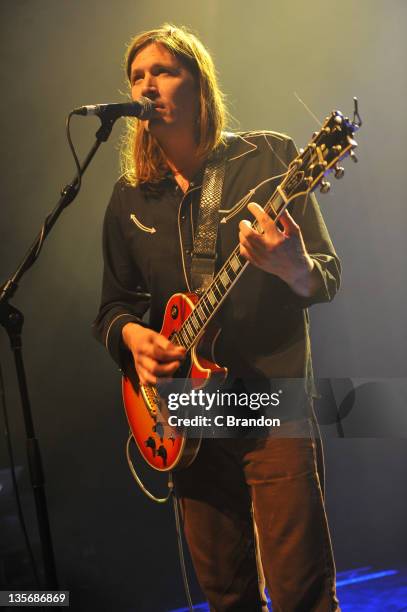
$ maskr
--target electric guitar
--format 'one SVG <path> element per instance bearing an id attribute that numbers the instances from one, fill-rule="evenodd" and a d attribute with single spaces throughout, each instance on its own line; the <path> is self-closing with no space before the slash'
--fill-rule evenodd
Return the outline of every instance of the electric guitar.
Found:
<path id="1" fill-rule="evenodd" d="M 227 370 L 212 361 L 213 347 L 220 330 L 211 324 L 213 317 L 248 265 L 248 261 L 241 257 L 238 244 L 209 286 L 200 296 L 194 293 L 176 293 L 169 299 L 165 311 L 161 333 L 175 344 L 183 346 L 187 353 L 182 372 L 176 374 L 190 380 L 192 389 L 204 387 L 212 380 L 219 384 L 227 377 Z M 133 437 L 142 455 L 149 465 L 158 471 L 168 471 L 187 467 L 194 459 L 199 449 L 201 438 L 188 437 L 185 429 L 172 427 L 168 423 L 168 406 L 158 387 L 153 385 L 140 385 L 133 365 L 126 372 L 122 380 L 122 392 L 126 414 Z M 333 170 L 336 178 L 341 178 L 345 170 L 337 164 L 349 154 L 354 161 L 358 161 L 353 151 L 357 144 L 352 137 L 361 124 L 355 99 L 355 116 L 359 122 L 351 121 L 339 111 L 334 111 L 328 116 L 319 132 L 314 133 L 312 140 L 289 165 L 288 169 L 281 182 L 263 208 L 276 220 L 294 198 L 311 192 L 319 185 L 323 194 L 331 187 L 324 177 Z M 256 221 L 251 225 L 256 230 L 258 226 Z"/>

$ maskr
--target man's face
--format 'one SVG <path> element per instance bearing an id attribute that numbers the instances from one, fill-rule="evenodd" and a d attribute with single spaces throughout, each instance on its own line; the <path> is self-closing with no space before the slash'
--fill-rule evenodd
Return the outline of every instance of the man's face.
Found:
<path id="1" fill-rule="evenodd" d="M 172 128 L 182 131 L 189 130 L 191 134 L 195 134 L 199 108 L 198 86 L 193 76 L 180 60 L 169 52 L 164 45 L 152 43 L 136 54 L 131 66 L 131 91 L 132 99 L 136 100 L 142 96 L 146 96 L 155 102 L 156 106 L 153 116 L 149 121 L 148 129 L 157 136 Z"/>

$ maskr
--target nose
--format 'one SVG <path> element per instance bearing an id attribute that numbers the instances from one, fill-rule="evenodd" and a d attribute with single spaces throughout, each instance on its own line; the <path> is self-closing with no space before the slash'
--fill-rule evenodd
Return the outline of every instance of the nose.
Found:
<path id="1" fill-rule="evenodd" d="M 156 84 L 156 78 L 152 75 L 146 75 L 143 81 L 142 86 L 142 95 L 152 100 L 158 97 L 158 92 Z"/>

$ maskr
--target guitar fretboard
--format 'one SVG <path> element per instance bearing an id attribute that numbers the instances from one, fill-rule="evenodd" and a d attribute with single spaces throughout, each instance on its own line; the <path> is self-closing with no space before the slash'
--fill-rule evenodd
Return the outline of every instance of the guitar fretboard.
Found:
<path id="1" fill-rule="evenodd" d="M 177 333 L 172 339 L 173 342 L 182 346 L 188 351 L 194 346 L 202 334 L 211 319 L 215 314 L 233 286 L 241 275 L 249 262 L 239 253 L 241 252 L 238 244 L 217 274 Z M 269 213 L 275 218 L 280 214 L 285 207 L 285 202 L 281 195 L 276 190 L 264 207 L 264 210 Z M 254 229 L 258 229 L 258 224 L 256 221 L 251 224 Z"/>

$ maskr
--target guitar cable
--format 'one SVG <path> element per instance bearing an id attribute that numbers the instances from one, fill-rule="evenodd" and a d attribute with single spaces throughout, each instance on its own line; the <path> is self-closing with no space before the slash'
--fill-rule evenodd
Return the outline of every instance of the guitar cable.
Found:
<path id="1" fill-rule="evenodd" d="M 131 442 L 134 438 L 132 433 L 133 432 L 129 431 L 129 436 L 126 445 L 126 455 L 128 463 L 131 473 L 133 477 L 144 494 L 151 500 L 157 503 L 161 504 L 166 503 L 169 499 L 173 491 L 173 485 L 172 478 L 169 478 L 168 484 L 169 490 L 168 494 L 164 497 L 160 498 L 156 496 L 147 489 L 138 475 L 135 468 L 130 455 L 130 446 Z"/>
<path id="2" fill-rule="evenodd" d="M 168 485 L 173 494 L 172 496 L 176 529 L 180 564 L 185 593 L 187 600 L 190 612 L 194 610 L 189 586 L 187 572 L 185 563 L 185 559 L 181 526 L 181 520 L 179 503 L 179 499 L 175 490 L 173 481 L 172 472 L 169 472 L 169 476 Z"/>
<path id="3" fill-rule="evenodd" d="M 179 499 L 175 490 L 172 472 L 168 472 L 168 483 L 169 493 L 164 497 L 160 498 L 149 491 L 143 483 L 137 473 L 130 455 L 130 448 L 131 442 L 134 438 L 130 429 L 128 439 L 126 445 L 126 456 L 131 473 L 141 490 L 148 498 L 157 503 L 162 504 L 168 501 L 171 496 L 172 496 L 174 514 L 179 558 L 185 593 L 190 612 L 194 611 L 188 580 L 186 567 L 181 525 L 181 514 L 179 504 Z"/>

